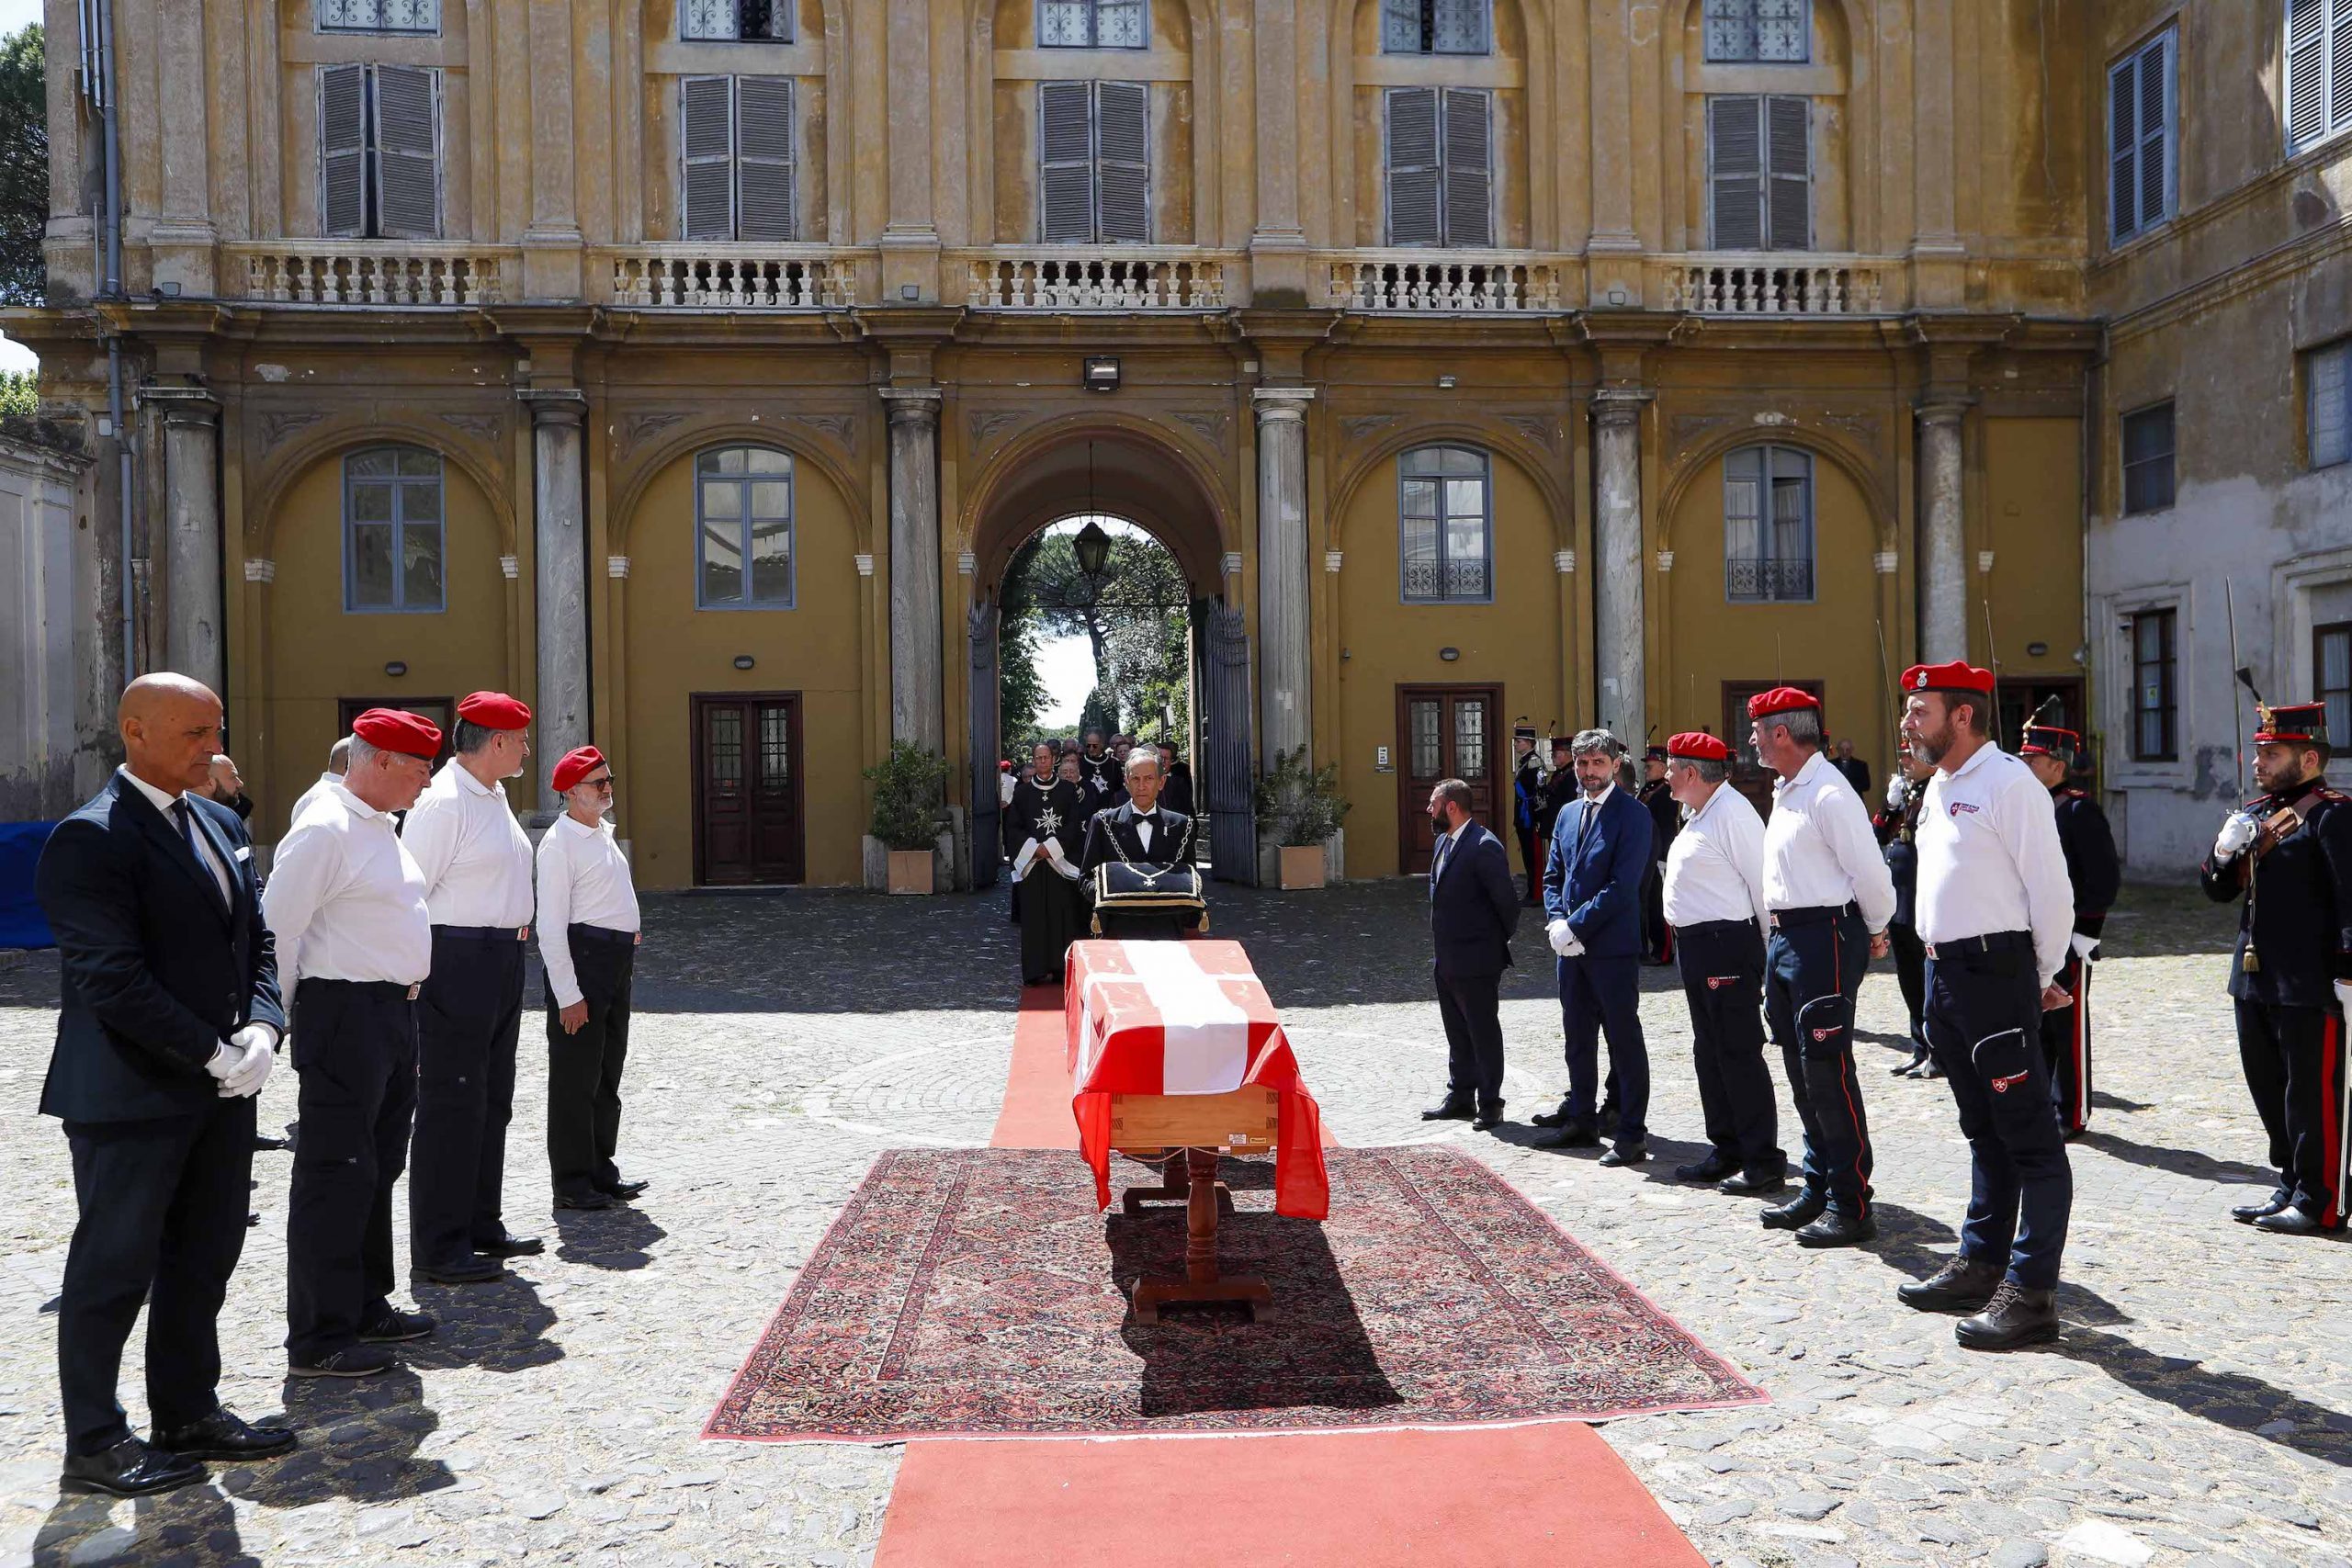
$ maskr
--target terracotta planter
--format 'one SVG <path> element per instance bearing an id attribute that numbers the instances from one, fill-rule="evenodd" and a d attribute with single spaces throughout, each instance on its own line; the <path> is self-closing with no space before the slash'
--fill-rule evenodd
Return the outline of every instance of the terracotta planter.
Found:
<path id="1" fill-rule="evenodd" d="M 1279 886 L 1283 890 L 1321 888 L 1326 886 L 1328 856 L 1323 845 L 1284 846 L 1280 849 Z"/>
<path id="2" fill-rule="evenodd" d="M 888 890 L 890 894 L 931 895 L 934 890 L 934 852 L 929 849 L 913 851 L 888 851 Z"/>

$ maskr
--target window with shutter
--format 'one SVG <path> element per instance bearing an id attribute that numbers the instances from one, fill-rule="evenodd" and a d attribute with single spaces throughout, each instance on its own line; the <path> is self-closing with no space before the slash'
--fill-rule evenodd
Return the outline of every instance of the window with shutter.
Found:
<path id="1" fill-rule="evenodd" d="M 1763 100 L 1758 97 L 1714 96 L 1707 99 L 1710 197 L 1710 246 L 1717 250 L 1758 250 L 1764 244 L 1762 142 Z"/>
<path id="2" fill-rule="evenodd" d="M 1044 243 L 1089 243 L 1093 242 L 1092 84 L 1082 82 L 1048 82 L 1039 85 L 1040 237 Z"/>
<path id="3" fill-rule="evenodd" d="M 1148 89 L 1138 84 L 1106 82 L 1098 84 L 1098 239 L 1104 243 L 1148 243 L 1149 238 Z"/>
<path id="4" fill-rule="evenodd" d="M 2352 0 L 2287 0 L 2285 55 L 2286 67 L 2285 119 L 2287 150 L 2292 155 L 2352 127 Z"/>
<path id="5" fill-rule="evenodd" d="M 796 239 L 793 80 L 786 77 L 742 77 L 736 82 L 738 144 L 737 238 L 746 241 L 788 242 Z"/>
<path id="6" fill-rule="evenodd" d="M 1797 251 L 1810 249 L 1810 100 L 1806 97 L 1781 96 L 1764 99 L 1764 118 L 1767 134 L 1767 236 L 1770 250 Z"/>
<path id="7" fill-rule="evenodd" d="M 377 164 L 378 230 L 382 237 L 426 240 L 439 238 L 438 72 L 382 64 L 375 67 L 374 123 Z"/>
<path id="8" fill-rule="evenodd" d="M 683 238 L 689 240 L 730 240 L 734 235 L 732 165 L 734 153 L 732 79 L 725 76 L 685 77 L 682 82 Z"/>
<path id="9" fill-rule="evenodd" d="M 1493 244 L 1490 97 L 1487 91 L 1444 88 L 1442 145 L 1444 243 L 1456 247 L 1486 247 Z"/>
<path id="10" fill-rule="evenodd" d="M 1392 87 L 1385 93 L 1388 208 L 1388 244 L 1400 246 L 1438 245 L 1443 242 L 1437 91 L 1429 87 Z"/>
<path id="11" fill-rule="evenodd" d="M 2308 396 L 2307 422 L 2310 465 L 2316 469 L 2352 461 L 2352 337 L 2311 352 L 2306 360 Z M 2352 728 L 2340 733 L 2352 736 Z"/>
<path id="12" fill-rule="evenodd" d="M 367 66 L 352 64 L 322 67 L 319 72 L 320 200 L 321 229 L 323 237 L 364 237 L 368 229 L 368 133 Z"/>
<path id="13" fill-rule="evenodd" d="M 2110 240 L 2120 243 L 2172 217 L 2177 164 L 2175 73 L 2177 36 L 2167 29 L 2109 68 L 2110 186 Z"/>
<path id="14" fill-rule="evenodd" d="M 2176 453 L 2175 406 L 2170 400 L 2125 414 L 2121 422 L 2123 513 L 2132 514 L 2171 508 L 2176 499 L 2175 457 Z"/>

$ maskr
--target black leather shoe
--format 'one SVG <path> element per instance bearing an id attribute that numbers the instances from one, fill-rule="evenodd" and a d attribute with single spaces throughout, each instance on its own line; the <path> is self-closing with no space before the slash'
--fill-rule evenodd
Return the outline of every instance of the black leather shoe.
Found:
<path id="1" fill-rule="evenodd" d="M 360 1342 L 368 1344 L 393 1343 L 418 1339 L 430 1335 L 437 1325 L 436 1320 L 429 1314 L 422 1313 L 405 1313 L 388 1306 L 383 1314 L 365 1322 L 357 1333 Z"/>
<path id="2" fill-rule="evenodd" d="M 1757 1195 L 1773 1193 L 1784 1190 L 1787 1184 L 1787 1177 L 1784 1171 L 1773 1172 L 1742 1171 L 1726 1178 L 1718 1184 L 1718 1190 L 1730 1195 Z"/>
<path id="3" fill-rule="evenodd" d="M 169 1451 L 153 1450 L 135 1437 L 129 1437 L 98 1454 L 65 1456 L 61 1477 L 61 1489 L 67 1493 L 130 1497 L 162 1492 L 206 1480 L 207 1468 L 197 1460 Z"/>
<path id="4" fill-rule="evenodd" d="M 1535 1113 L 1531 1119 L 1531 1124 L 1543 1128 L 1553 1128 L 1571 1124 L 1574 1119 L 1566 1102 L 1563 1102 L 1552 1111 Z"/>
<path id="5" fill-rule="evenodd" d="M 1973 1311 L 1984 1306 L 1997 1291 L 2006 1269 L 1999 1261 L 1958 1257 L 1929 1278 L 1898 1286 L 1897 1296 L 1904 1303 L 1920 1311 L 1943 1311 L 1965 1308 Z"/>
<path id="6" fill-rule="evenodd" d="M 1802 1189 L 1797 1197 L 1786 1203 L 1762 1210 L 1759 1214 L 1760 1221 L 1768 1228 L 1797 1230 L 1814 1222 L 1826 1212 L 1827 1205 L 1826 1195 Z"/>
<path id="7" fill-rule="evenodd" d="M 1596 1131 L 1589 1127 L 1574 1126 L 1563 1126 L 1547 1137 L 1535 1140 L 1532 1146 L 1543 1148 L 1572 1148 L 1599 1146 L 1601 1141 Z"/>
<path id="8" fill-rule="evenodd" d="M 223 1406 L 201 1420 L 169 1431 L 156 1430 L 151 1438 L 151 1447 L 194 1460 L 243 1461 L 271 1457 L 291 1450 L 296 1445 L 297 1434 L 290 1427 L 250 1424 Z"/>
<path id="9" fill-rule="evenodd" d="M 415 1266 L 412 1271 L 416 1278 L 438 1284 L 459 1285 L 487 1282 L 504 1276 L 503 1267 L 496 1259 L 477 1258 L 464 1263 L 455 1263 L 430 1267 Z"/>
<path id="10" fill-rule="evenodd" d="M 1914 1070 L 1911 1076 L 1921 1080 L 1936 1080 L 1944 1078 L 1946 1075 L 1939 1064 L 1931 1057 Z"/>
<path id="11" fill-rule="evenodd" d="M 517 1236 L 507 1232 L 489 1241 L 476 1240 L 471 1245 L 477 1254 L 494 1258 L 541 1255 L 545 1249 L 542 1238 L 535 1236 Z"/>
<path id="12" fill-rule="evenodd" d="M 607 1194 L 592 1189 L 584 1192 L 571 1193 L 560 1192 L 554 1195 L 553 1207 L 559 1210 L 573 1210 L 593 1211 L 608 1209 L 615 1206 L 615 1200 Z"/>
<path id="13" fill-rule="evenodd" d="M 1677 1180 L 1685 1182 L 1710 1183 L 1720 1180 L 1734 1171 L 1734 1163 L 1712 1154 L 1700 1161 L 1679 1165 L 1674 1168 L 1674 1176 Z"/>
<path id="14" fill-rule="evenodd" d="M 1600 1158 L 1599 1165 L 1612 1168 L 1640 1165 L 1647 1159 L 1647 1151 L 1645 1144 L 1621 1141 Z"/>
<path id="15" fill-rule="evenodd" d="M 1455 1120 L 1468 1120 L 1474 1117 L 1474 1106 L 1472 1100 L 1449 1097 L 1437 1105 L 1422 1111 L 1420 1116 L 1423 1121 Z"/>
<path id="16" fill-rule="evenodd" d="M 2265 1216 L 2275 1214 L 2289 1206 L 2291 1201 L 2291 1194 L 2283 1189 L 2277 1189 L 2264 1201 L 2233 1206 L 2230 1211 L 2232 1217 L 2241 1223 L 2253 1224 Z"/>
<path id="17" fill-rule="evenodd" d="M 608 1184 L 600 1184 L 596 1190 L 619 1201 L 632 1201 L 650 1187 L 650 1180 L 643 1179 L 620 1180 Z"/>
<path id="18" fill-rule="evenodd" d="M 375 1346 L 356 1345 L 326 1353 L 311 1362 L 289 1362 L 288 1375 L 297 1378 L 315 1378 L 329 1377 L 356 1379 L 372 1376 L 390 1370 L 398 1364 L 397 1358 L 390 1352 Z"/>
<path id="19" fill-rule="evenodd" d="M 290 1150 L 292 1145 L 290 1140 L 267 1134 L 256 1134 L 254 1140 L 254 1147 L 256 1152 L 276 1152 Z"/>
<path id="20" fill-rule="evenodd" d="M 2005 1350 L 2057 1337 L 2063 1325 L 2053 1308 L 2052 1291 L 2029 1289 L 2004 1280 L 1983 1312 L 1961 1321 L 1955 1326 L 1956 1340 L 1964 1348 L 1993 1351 Z"/>
<path id="21" fill-rule="evenodd" d="M 1814 1220 L 1797 1230 L 1796 1239 L 1800 1246 L 1811 1248 L 1823 1248 L 1856 1245 L 1874 1238 L 1877 1234 L 1876 1222 L 1866 1214 L 1856 1214 L 1830 1207 Z"/>
<path id="22" fill-rule="evenodd" d="M 1490 1131 L 1503 1122 L 1505 1119 L 1503 1103 L 1498 1102 L 1491 1106 L 1479 1109 L 1470 1122 L 1471 1130 L 1480 1132 Z"/>
<path id="23" fill-rule="evenodd" d="M 2252 1223 L 2258 1229 L 2278 1234 L 2299 1235 L 2322 1235 L 2338 1227 L 2330 1227 L 2301 1208 L 2289 1204 L 2273 1213 L 2256 1217 Z"/>

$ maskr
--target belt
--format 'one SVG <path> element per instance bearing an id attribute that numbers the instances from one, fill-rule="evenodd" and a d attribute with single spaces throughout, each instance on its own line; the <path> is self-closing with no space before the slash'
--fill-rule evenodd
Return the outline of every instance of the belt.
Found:
<path id="1" fill-rule="evenodd" d="M 1928 943 L 1925 947 L 1926 955 L 1930 958 L 2032 950 L 2034 945 L 2031 933 L 2020 931 L 2001 931 Z"/>
<path id="2" fill-rule="evenodd" d="M 467 941 L 526 942 L 531 932 L 528 923 L 516 927 L 485 927 L 435 924 L 431 929 L 434 937 Z"/>
<path id="3" fill-rule="evenodd" d="M 1756 929 L 1753 919 L 1724 919 L 1674 926 L 1674 931 L 1680 937 L 1713 937 L 1718 935 L 1735 935 L 1744 931 L 1752 933 Z"/>
<path id="4" fill-rule="evenodd" d="M 1770 922 L 1775 929 L 1804 927 L 1830 922 L 1849 915 L 1859 917 L 1858 905 L 1849 902 L 1840 906 L 1799 907 L 1770 912 Z"/>
<path id="5" fill-rule="evenodd" d="M 414 1001 L 420 992 L 420 985 L 393 982 L 352 980 L 321 976 L 303 976 L 298 982 L 297 990 L 298 999 L 301 987 L 313 986 L 343 987 L 366 996 Z"/>
<path id="6" fill-rule="evenodd" d="M 572 941 L 585 941 L 610 945 L 625 945 L 633 947 L 641 943 L 641 933 L 587 924 L 571 924 L 566 929 L 568 938 Z"/>

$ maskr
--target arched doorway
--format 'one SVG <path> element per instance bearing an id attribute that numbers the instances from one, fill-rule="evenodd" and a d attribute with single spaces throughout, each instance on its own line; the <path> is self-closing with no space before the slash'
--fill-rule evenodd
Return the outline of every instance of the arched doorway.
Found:
<path id="1" fill-rule="evenodd" d="M 1249 640 L 1242 614 L 1226 597 L 1227 552 L 1239 550 L 1214 479 L 1187 454 L 1147 429 L 1084 422 L 1046 431 L 1000 454 L 972 491 L 968 514 L 973 569 L 968 615 L 967 704 L 972 788 L 972 883 L 992 886 L 1000 866 L 996 777 L 1005 744 L 1001 727 L 999 641 L 1005 577 L 1021 545 L 1059 521 L 1105 513 L 1129 522 L 1165 547 L 1179 566 L 1189 594 L 1193 645 L 1192 753 L 1198 807 L 1210 818 L 1212 871 L 1220 878 L 1247 882 L 1255 877 Z"/>

